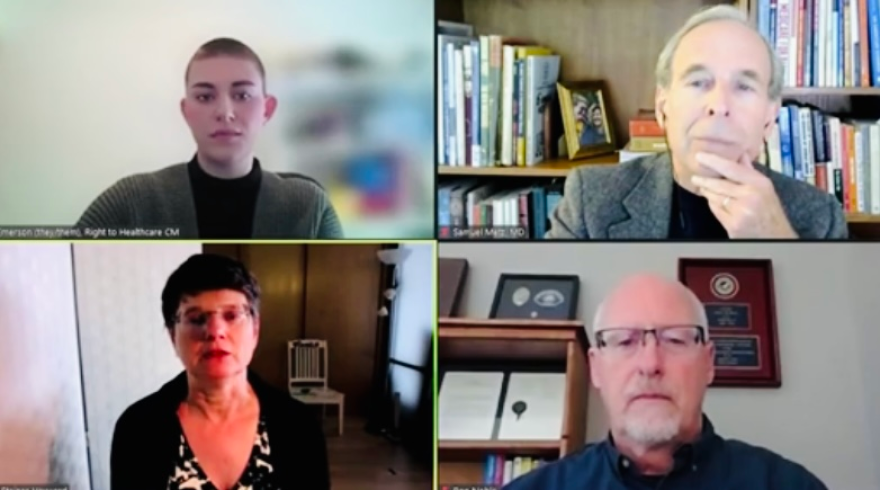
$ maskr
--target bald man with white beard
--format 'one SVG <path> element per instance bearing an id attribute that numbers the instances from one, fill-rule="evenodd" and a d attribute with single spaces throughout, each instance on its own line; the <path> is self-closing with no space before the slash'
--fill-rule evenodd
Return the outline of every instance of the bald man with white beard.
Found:
<path id="1" fill-rule="evenodd" d="M 694 294 L 681 283 L 652 275 L 637 275 L 626 279 L 607 297 L 597 310 L 592 326 L 595 341 L 588 353 L 592 383 L 601 396 L 611 428 L 606 439 L 531 472 L 511 482 L 504 490 L 618 490 L 623 489 L 706 490 L 827 490 L 824 484 L 804 467 L 766 449 L 718 435 L 702 407 L 707 388 L 714 378 L 714 346 L 709 338 L 705 310 Z"/>

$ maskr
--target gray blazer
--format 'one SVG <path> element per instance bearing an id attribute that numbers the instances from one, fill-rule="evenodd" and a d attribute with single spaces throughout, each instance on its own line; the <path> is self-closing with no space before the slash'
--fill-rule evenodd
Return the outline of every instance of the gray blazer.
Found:
<path id="1" fill-rule="evenodd" d="M 563 198 L 551 216 L 551 227 L 544 237 L 550 239 L 664 239 L 668 237 L 672 202 L 673 174 L 669 153 L 660 153 L 610 166 L 582 166 L 572 171 L 566 179 Z M 801 239 L 845 239 L 849 234 L 841 205 L 833 196 L 813 186 L 771 170 L 764 165 L 756 164 L 756 168 L 770 178 L 791 225 Z"/>
<path id="2" fill-rule="evenodd" d="M 76 225 L 79 228 L 179 228 L 180 235 L 172 238 L 179 239 L 199 238 L 195 204 L 187 164 L 181 163 L 152 172 L 128 176 L 118 181 L 95 199 L 83 214 Z M 337 215 L 327 195 L 319 185 L 307 178 L 285 177 L 263 169 L 253 223 L 253 239 L 342 239 L 343 233 Z"/>

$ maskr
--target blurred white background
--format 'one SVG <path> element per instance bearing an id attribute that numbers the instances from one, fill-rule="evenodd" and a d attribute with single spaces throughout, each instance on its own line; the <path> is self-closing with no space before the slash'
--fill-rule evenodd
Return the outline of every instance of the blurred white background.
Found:
<path id="1" fill-rule="evenodd" d="M 433 238 L 433 0 L 248 0 L 137 0 L 0 0 L 0 225 L 70 225 L 99 193 L 122 177 L 190 160 L 196 148 L 179 110 L 187 61 L 201 44 L 217 36 L 234 37 L 250 45 L 261 57 L 267 69 L 268 91 L 279 98 L 280 106 L 257 145 L 256 153 L 265 169 L 281 172 L 299 172 L 317 179 L 329 190 L 349 238 Z"/>

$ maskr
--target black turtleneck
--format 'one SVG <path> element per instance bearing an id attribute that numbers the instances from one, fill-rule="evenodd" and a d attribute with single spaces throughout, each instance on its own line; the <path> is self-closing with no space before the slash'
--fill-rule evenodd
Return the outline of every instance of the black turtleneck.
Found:
<path id="1" fill-rule="evenodd" d="M 681 187 L 678 183 L 674 181 L 672 200 L 669 239 L 721 240 L 730 238 L 727 232 L 712 212 L 707 201 L 704 197 L 696 195 Z"/>
<path id="2" fill-rule="evenodd" d="M 200 167 L 196 156 L 187 164 L 193 192 L 200 238 L 209 239 L 244 239 L 252 237 L 254 213 L 262 175 L 259 161 L 254 159 L 252 170 L 245 176 L 232 179 L 221 179 L 208 174 Z"/>

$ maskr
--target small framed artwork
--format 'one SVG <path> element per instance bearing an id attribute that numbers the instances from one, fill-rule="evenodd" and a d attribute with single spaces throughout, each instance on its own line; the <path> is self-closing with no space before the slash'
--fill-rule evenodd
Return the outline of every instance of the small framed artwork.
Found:
<path id="1" fill-rule="evenodd" d="M 616 140 L 613 130 L 613 121 L 609 113 L 609 108 L 605 83 L 601 81 L 587 81 L 583 82 L 561 82 L 557 85 L 563 123 L 565 140 L 569 159 L 574 160 L 616 152 Z"/>
<path id="2" fill-rule="evenodd" d="M 574 320 L 577 313 L 577 304 L 579 296 L 579 276 L 570 275 L 502 274 L 499 279 L 490 312 L 490 318 L 550 320 Z"/>

